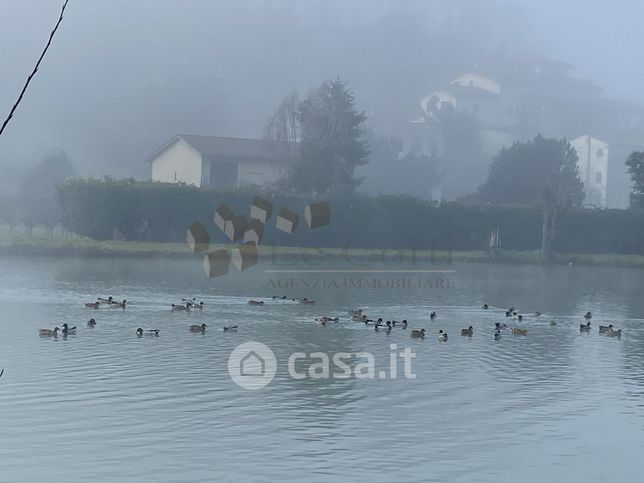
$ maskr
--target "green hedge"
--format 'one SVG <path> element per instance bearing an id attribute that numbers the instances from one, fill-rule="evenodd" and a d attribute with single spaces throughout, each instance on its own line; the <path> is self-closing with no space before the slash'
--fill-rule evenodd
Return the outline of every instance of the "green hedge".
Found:
<path id="1" fill-rule="evenodd" d="M 57 194 L 64 226 L 75 233 L 101 240 L 117 237 L 139 241 L 184 241 L 187 227 L 194 221 L 200 221 L 206 225 L 214 242 L 227 242 L 226 238 L 213 224 L 214 209 L 221 203 L 226 203 L 238 214 L 248 215 L 249 206 L 254 196 L 260 195 L 273 201 L 275 214 L 283 206 L 300 213 L 301 219 L 300 227 L 292 237 L 274 228 L 275 215 L 266 228 L 264 243 L 285 246 L 434 249 L 441 250 L 479 250 L 486 249 L 491 231 L 499 227 L 504 248 L 515 250 L 538 250 L 541 242 L 541 211 L 539 207 L 465 206 L 453 203 L 436 204 L 405 196 L 359 196 L 331 199 L 332 221 L 329 226 L 309 231 L 303 219 L 305 204 L 317 199 L 254 191 L 212 191 L 184 185 L 125 180 L 73 178 L 60 185 Z M 561 221 L 556 249 L 562 252 L 591 253 L 617 253 L 644 254 L 644 210 L 579 210 L 568 213 Z"/>

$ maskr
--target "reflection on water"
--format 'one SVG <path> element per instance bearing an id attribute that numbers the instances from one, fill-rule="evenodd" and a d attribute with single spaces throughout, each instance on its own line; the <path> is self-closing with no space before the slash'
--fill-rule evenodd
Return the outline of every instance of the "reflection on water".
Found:
<path id="1" fill-rule="evenodd" d="M 99 479 L 210 481 L 217 479 L 283 480 L 287 479 L 397 481 L 563 481 L 578 480 L 639 481 L 640 455 L 644 447 L 644 332 L 641 323 L 644 305 L 638 291 L 644 281 L 644 271 L 571 267 L 533 267 L 458 265 L 448 288 L 276 288 L 262 268 L 208 282 L 194 260 L 114 259 L 39 259 L 0 260 L 0 366 L 6 369 L 0 383 L 0 480 L 77 481 Z M 391 343 L 414 349 L 416 379 L 370 380 L 291 380 L 285 367 L 293 351 L 334 353 L 368 351 L 374 354 L 378 370 L 387 368 Z M 227 376 L 227 357 L 238 344 L 252 339 L 268 345 L 278 356 L 278 373 L 272 384 L 256 393 L 239 388 Z M 528 337 L 505 335 L 495 343 L 492 329 L 494 321 L 506 321 L 499 311 L 479 309 L 484 302 L 499 307 L 513 304 L 528 313 L 540 310 L 544 316 L 521 323 L 529 329 Z M 430 332 L 426 340 L 410 340 L 408 331 L 394 329 L 389 335 L 347 320 L 347 309 L 359 307 L 374 316 L 410 320 L 410 329 L 424 327 Z M 591 309 L 594 327 L 611 322 L 625 331 L 621 340 L 578 333 L 581 315 Z M 247 306 L 246 300 L 279 294 L 316 299 L 314 307 L 269 300 L 264 307 Z M 183 296 L 195 295 L 207 302 L 203 312 L 171 313 L 168 305 Z M 113 295 L 131 302 L 127 309 L 87 309 L 82 306 L 99 295 Z M 78 335 L 41 340 L 36 330 L 66 322 L 79 326 Z M 323 327 L 313 324 L 314 316 L 344 316 L 344 322 Z M 161 328 L 160 338 L 134 336 L 136 327 Z M 189 333 L 186 326 L 206 322 L 210 329 L 204 334 Z M 439 327 L 451 334 L 445 345 L 435 339 Z M 221 326 L 239 323 L 239 333 L 222 333 Z M 474 337 L 460 337 L 460 328 L 474 325 Z M 84 327 L 90 317 L 97 318 L 96 329 Z M 429 322 L 429 311 L 437 310 L 438 320 Z M 552 315 L 558 326 L 547 325 Z"/>

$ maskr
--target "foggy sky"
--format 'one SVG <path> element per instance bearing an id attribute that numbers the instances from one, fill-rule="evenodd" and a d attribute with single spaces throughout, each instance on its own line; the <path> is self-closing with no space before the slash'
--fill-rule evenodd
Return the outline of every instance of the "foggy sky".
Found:
<path id="1" fill-rule="evenodd" d="M 462 52 L 462 62 L 474 62 L 478 54 L 472 48 L 530 56 L 539 55 L 573 64 L 576 77 L 585 77 L 605 89 L 605 96 L 644 103 L 644 67 L 636 52 L 644 3 L 636 0 L 606 2 L 583 0 L 457 0 L 413 1 L 341 0 L 219 1 L 197 0 L 71 0 L 65 20 L 22 105 L 0 140 L 0 160 L 6 177 L 20 176 L 25 166 L 34 164 L 53 148 L 65 149 L 81 174 L 148 177 L 150 171 L 143 159 L 172 134 L 187 133 L 249 137 L 260 137 L 267 116 L 276 108 L 281 98 L 295 90 L 303 93 L 336 75 L 350 82 L 360 104 L 371 116 L 376 131 L 388 134 L 415 116 L 417 103 L 399 100 L 429 92 L 442 75 L 427 60 L 428 53 L 436 54 L 444 46 L 428 44 L 425 32 L 446 31 L 451 49 Z M 4 118 L 41 50 L 56 19 L 62 2 L 57 0 L 4 0 L 0 7 L 0 115 Z"/>

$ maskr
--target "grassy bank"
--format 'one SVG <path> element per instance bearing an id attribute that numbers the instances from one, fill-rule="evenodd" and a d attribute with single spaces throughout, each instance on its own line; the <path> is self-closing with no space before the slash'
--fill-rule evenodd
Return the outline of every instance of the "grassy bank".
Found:
<path id="1" fill-rule="evenodd" d="M 195 257 L 189 251 L 185 243 L 132 242 L 115 240 L 101 241 L 58 232 L 34 231 L 30 234 L 18 229 L 11 231 L 0 228 L 0 256 L 35 256 L 39 255 L 72 256 Z M 279 247 L 264 245 L 260 250 L 263 257 L 273 256 L 282 258 L 306 256 L 310 258 L 321 257 L 342 259 L 347 257 L 380 260 L 384 258 L 391 263 L 400 258 L 405 264 L 413 260 L 437 263 L 462 262 L 526 264 L 540 264 L 540 255 L 538 251 L 502 251 L 493 262 L 485 251 L 455 251 L 409 250 L 405 249 L 395 250 L 322 248 Z M 644 268 L 644 255 L 604 254 L 560 254 L 557 261 L 561 264 Z M 212 248 L 226 247 L 226 245 L 219 245 Z"/>

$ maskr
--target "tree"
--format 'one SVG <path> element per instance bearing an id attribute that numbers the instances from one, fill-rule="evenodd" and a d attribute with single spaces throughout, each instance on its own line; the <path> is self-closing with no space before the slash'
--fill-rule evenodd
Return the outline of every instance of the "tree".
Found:
<path id="1" fill-rule="evenodd" d="M 438 110 L 430 113 L 426 120 L 430 129 L 430 134 L 436 147 L 445 170 L 444 177 L 441 182 L 442 194 L 448 199 L 453 199 L 472 192 L 486 176 L 480 129 L 476 120 L 472 115 L 457 110 L 448 102 Z M 435 105 L 436 101 L 430 101 Z"/>
<path id="2" fill-rule="evenodd" d="M 361 190 L 376 194 L 406 194 L 423 199 L 431 199 L 432 190 L 436 187 L 443 175 L 438 158 L 434 155 L 419 153 L 412 151 L 404 152 L 402 140 L 392 136 L 381 135 L 370 141 L 371 151 L 368 164 L 360 172 L 364 177 L 364 182 L 361 186 Z"/>
<path id="3" fill-rule="evenodd" d="M 488 180 L 479 188 L 479 196 L 483 200 L 495 203 L 530 205 L 541 204 L 543 208 L 542 241 L 542 258 L 544 262 L 551 262 L 554 255 L 553 246 L 560 217 L 568 208 L 581 206 L 584 198 L 583 184 L 579 178 L 577 168 L 578 157 L 576 152 L 567 140 L 547 139 L 539 135 L 525 143 L 515 143 L 509 148 L 502 148 L 497 155 L 490 167 Z"/>
<path id="4" fill-rule="evenodd" d="M 544 189 L 550 189 L 561 202 L 579 207 L 584 199 L 583 184 L 578 176 L 577 167 L 578 158 L 575 149 L 565 140 L 547 139 L 539 135 L 533 139 L 524 143 L 516 142 L 509 148 L 501 148 L 490 166 L 488 180 L 478 189 L 481 200 L 502 204 L 534 205 L 542 202 Z"/>
<path id="5" fill-rule="evenodd" d="M 34 199 L 51 199 L 54 195 L 56 185 L 68 178 L 74 175 L 74 168 L 65 151 L 60 150 L 53 151 L 48 155 L 38 164 L 29 170 L 24 177 L 20 187 L 19 192 L 22 197 Z"/>
<path id="6" fill-rule="evenodd" d="M 289 168 L 286 178 L 289 185 L 301 192 L 312 192 L 323 193 L 328 192 L 345 193 L 352 192 L 360 181 L 354 177 L 355 167 L 367 164 L 369 152 L 367 144 L 363 139 L 363 124 L 366 119 L 366 113 L 357 110 L 354 95 L 345 82 L 338 79 L 324 83 L 299 103 L 297 117 L 301 131 L 300 136 L 299 155 Z"/>
<path id="7" fill-rule="evenodd" d="M 630 196 L 630 206 L 633 208 L 644 208 L 644 151 L 633 151 L 624 162 L 627 167 L 627 171 L 631 178 L 633 184 Z"/>
<path id="8" fill-rule="evenodd" d="M 288 153 L 293 143 L 299 142 L 299 128 L 298 112 L 300 101 L 299 95 L 295 92 L 283 99 L 278 109 L 268 120 L 265 126 L 264 133 L 264 138 L 271 141 L 276 141 L 284 143 Z"/>

